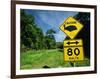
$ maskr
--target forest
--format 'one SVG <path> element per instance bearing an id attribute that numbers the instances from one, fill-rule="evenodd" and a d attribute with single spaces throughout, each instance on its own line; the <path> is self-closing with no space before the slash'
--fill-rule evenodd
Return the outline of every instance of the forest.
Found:
<path id="1" fill-rule="evenodd" d="M 24 9 L 21 9 L 21 13 L 20 15 L 21 19 L 20 22 L 21 26 L 20 24 L 21 29 L 20 34 L 21 34 L 20 39 L 21 39 L 20 43 L 21 59 L 21 69 L 34 68 L 40 68 L 46 65 L 47 66 L 49 65 L 51 67 L 67 66 L 71 66 L 68 61 L 67 65 L 63 60 L 63 42 L 56 42 L 54 35 L 55 33 L 56 35 L 56 33 L 55 29 L 48 29 L 46 33 L 44 34 L 42 30 L 35 22 L 35 17 L 30 14 L 26 13 Z M 82 12 L 77 12 L 79 13 L 74 16 L 73 17 L 79 21 L 85 26 L 83 30 L 79 32 L 79 33 L 76 37 L 76 38 L 80 38 L 83 39 L 84 49 L 85 53 L 86 61 L 80 62 L 76 65 L 79 66 L 87 66 L 89 65 L 90 51 L 90 13 Z M 54 57 L 53 58 L 47 61 L 43 61 L 46 59 L 48 59 L 44 57 L 50 57 L 48 56 Z M 71 39 L 68 36 L 64 39 Z M 53 64 L 50 64 L 49 61 L 53 61 Z M 36 58 L 41 58 L 41 60 L 37 59 Z M 41 65 L 42 66 L 38 65 L 38 64 L 39 62 Z M 56 58 L 57 54 L 58 55 L 57 60 Z M 31 57 L 27 57 L 29 56 L 31 55 Z M 48 52 L 49 56 L 47 55 Z M 42 62 L 44 63 L 40 63 L 41 62 Z M 60 56 L 61 54 L 61 58 Z M 54 62 L 53 60 L 54 58 Z M 57 61 L 55 61 L 56 59 Z M 58 63 L 56 62 L 58 61 Z M 40 56 L 41 55 L 43 56 Z M 34 57 L 35 56 L 35 59 Z M 43 57 L 43 60 L 42 59 Z"/>
<path id="2" fill-rule="evenodd" d="M 38 27 L 35 23 L 34 18 L 32 15 L 26 14 L 24 10 L 21 10 L 21 51 L 25 51 L 29 49 L 39 50 L 40 49 L 52 49 L 56 48 L 56 43 L 55 38 L 53 34 L 55 34 L 56 33 L 54 29 L 51 29 L 47 30 L 46 35 L 44 35 L 42 29 Z"/>

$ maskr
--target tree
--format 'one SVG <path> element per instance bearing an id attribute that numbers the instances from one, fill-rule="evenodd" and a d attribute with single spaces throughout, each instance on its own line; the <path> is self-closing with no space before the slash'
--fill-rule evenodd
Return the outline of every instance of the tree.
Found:
<path id="1" fill-rule="evenodd" d="M 35 41 L 37 48 L 35 49 L 43 49 L 44 45 L 43 46 L 44 41 L 43 43 L 44 36 L 42 30 L 40 28 L 36 28 L 36 35 L 37 33 L 36 39 L 36 43 Z"/>
<path id="2" fill-rule="evenodd" d="M 36 27 L 35 23 L 34 22 L 34 18 L 32 16 L 25 13 L 25 10 L 21 9 L 21 45 L 23 45 L 24 43 L 25 46 L 30 48 L 31 47 L 32 39 L 30 38 L 35 38 L 35 36 L 33 34 L 33 30 L 34 28 L 32 27 Z"/>
<path id="3" fill-rule="evenodd" d="M 48 29 L 50 30 L 47 30 L 45 38 L 45 42 L 48 49 L 51 49 L 56 47 L 56 43 L 54 35 L 56 32 L 52 29 Z"/>
<path id="4" fill-rule="evenodd" d="M 86 57 L 90 57 L 90 13 L 86 12 L 88 13 L 84 12 L 80 12 L 74 16 L 79 22 L 80 20 L 80 23 L 82 23 L 84 27 L 83 28 L 78 34 L 76 37 L 77 38 L 82 38 L 83 42 L 84 49 L 85 55 Z"/>
<path id="5" fill-rule="evenodd" d="M 20 20 L 21 24 L 21 48 L 22 46 L 32 49 L 37 49 L 35 50 L 40 49 L 44 48 L 43 47 L 43 40 L 44 36 L 42 30 L 35 24 L 35 20 L 34 16 L 31 15 L 26 13 L 25 10 L 21 9 L 21 22 Z"/>
<path id="6" fill-rule="evenodd" d="M 20 19 L 21 25 L 21 32 L 20 30 L 21 34 L 20 32 L 21 36 L 21 49 L 25 48 L 25 49 L 29 48 L 27 49 L 32 49 L 36 50 L 41 49 L 52 49 L 56 47 L 56 43 L 54 35 L 56 32 L 52 29 L 47 30 L 45 37 L 42 30 L 42 29 L 38 27 L 35 23 L 35 19 L 34 16 L 27 13 L 26 12 L 24 9 L 21 9 L 21 21 Z"/>

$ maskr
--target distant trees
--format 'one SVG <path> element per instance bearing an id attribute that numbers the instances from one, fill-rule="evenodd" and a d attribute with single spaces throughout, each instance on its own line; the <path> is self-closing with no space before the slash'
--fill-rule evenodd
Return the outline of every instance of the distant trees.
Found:
<path id="1" fill-rule="evenodd" d="M 55 38 L 53 34 L 57 33 L 52 29 L 48 29 L 50 30 L 47 30 L 45 38 L 45 43 L 48 49 L 51 49 L 52 47 L 52 49 L 56 47 L 56 43 Z"/>
<path id="2" fill-rule="evenodd" d="M 44 35 L 42 29 L 38 27 L 35 23 L 35 18 L 31 15 L 26 13 L 25 10 L 21 9 L 21 18 L 20 22 L 21 26 L 21 32 L 20 30 L 21 34 L 20 32 L 21 36 L 21 51 L 24 51 L 30 49 L 36 49 L 34 50 L 41 49 L 51 49 L 56 47 L 56 43 L 54 35 L 54 33 L 57 33 L 52 29 L 47 30 L 46 35 Z"/>

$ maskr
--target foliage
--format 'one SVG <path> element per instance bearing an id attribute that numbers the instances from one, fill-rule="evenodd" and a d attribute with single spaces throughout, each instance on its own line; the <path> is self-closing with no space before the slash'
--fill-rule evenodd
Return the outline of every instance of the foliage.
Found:
<path id="1" fill-rule="evenodd" d="M 63 57 L 63 53 L 60 51 L 58 50 L 60 49 L 51 49 L 47 50 L 41 50 L 35 51 L 37 50 L 31 51 L 33 50 L 21 53 L 21 69 L 30 69 L 34 68 L 32 69 L 36 68 L 34 69 L 39 68 L 43 68 L 45 65 L 51 68 L 67 67 L 72 67 L 73 65 L 72 64 L 74 63 L 69 62 L 65 62 Z M 84 58 L 86 59 L 82 61 L 79 61 L 76 63 L 76 67 L 83 66 L 90 66 L 90 63 L 88 58 Z"/>
<path id="2" fill-rule="evenodd" d="M 81 25 L 82 23 L 84 27 L 83 28 L 78 34 L 76 37 L 77 38 L 81 38 L 83 40 L 83 44 L 85 55 L 86 57 L 90 58 L 90 13 L 88 12 L 80 12 L 74 16 L 79 22 L 80 20 Z"/>
<path id="3" fill-rule="evenodd" d="M 62 49 L 63 49 L 63 42 L 56 42 L 56 44 L 57 48 Z"/>
<path id="4" fill-rule="evenodd" d="M 46 35 L 44 35 L 42 29 L 38 27 L 35 23 L 35 19 L 34 16 L 31 15 L 26 13 L 24 9 L 21 9 L 21 22 L 20 20 L 21 24 L 21 51 L 26 51 L 22 49 L 26 48 L 38 50 L 39 49 L 51 49 L 56 47 L 56 43 L 55 38 L 53 34 L 56 33 L 53 29 L 51 29 L 47 30 Z"/>
<path id="5" fill-rule="evenodd" d="M 45 38 L 45 43 L 48 48 L 48 49 L 52 49 L 55 48 L 56 44 L 55 38 L 53 34 L 56 33 L 53 29 L 49 29 L 51 30 L 47 30 Z"/>
<path id="6" fill-rule="evenodd" d="M 82 12 L 80 12 L 74 16 L 75 18 L 83 24 L 87 24 L 90 20 L 90 13 Z"/>

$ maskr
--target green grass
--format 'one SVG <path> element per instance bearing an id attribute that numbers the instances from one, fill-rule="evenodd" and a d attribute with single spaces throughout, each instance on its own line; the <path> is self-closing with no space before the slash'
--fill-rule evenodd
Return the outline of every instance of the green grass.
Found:
<path id="1" fill-rule="evenodd" d="M 71 62 L 65 62 L 63 56 L 63 52 L 62 52 L 57 49 L 54 49 L 50 50 L 40 50 L 36 51 L 34 50 L 33 52 L 33 50 L 25 52 L 21 52 L 21 57 L 20 55 L 21 58 L 20 59 L 21 69 L 31 69 L 44 68 L 42 67 L 46 65 L 49 66 L 50 68 L 65 67 L 71 67 L 72 66 Z M 84 61 L 80 61 L 76 63 L 77 68 L 79 66 L 89 66 L 90 64 L 89 59 L 85 58 L 85 60 Z"/>

